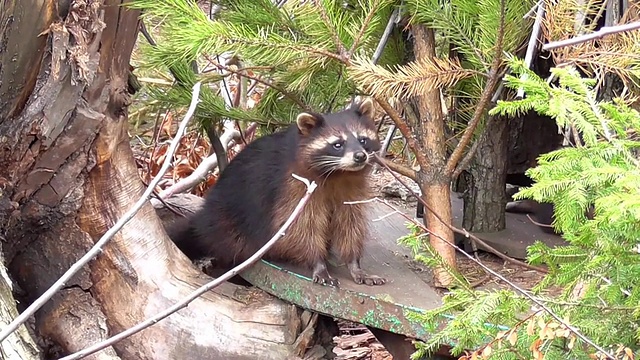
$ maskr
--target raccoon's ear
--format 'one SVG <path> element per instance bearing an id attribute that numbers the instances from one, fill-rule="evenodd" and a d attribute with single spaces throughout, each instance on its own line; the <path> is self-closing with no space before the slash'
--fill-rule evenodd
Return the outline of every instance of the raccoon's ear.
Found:
<path id="1" fill-rule="evenodd" d="M 363 116 L 370 117 L 368 118 L 373 118 L 374 109 L 374 105 L 373 100 L 369 97 L 363 97 L 359 96 L 355 99 L 353 108 L 359 113 Z"/>
<path id="2" fill-rule="evenodd" d="M 322 115 L 311 113 L 303 112 L 298 115 L 296 120 L 298 128 L 303 135 L 307 135 L 315 128 L 321 125 L 323 121 Z"/>

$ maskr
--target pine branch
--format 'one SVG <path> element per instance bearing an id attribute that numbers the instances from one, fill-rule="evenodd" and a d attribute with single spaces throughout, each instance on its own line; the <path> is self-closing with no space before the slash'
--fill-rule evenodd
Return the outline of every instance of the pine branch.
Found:
<path id="1" fill-rule="evenodd" d="M 328 16 L 326 9 L 323 4 L 319 3 L 323 0 L 313 0 L 311 1 L 318 10 L 323 21 L 333 40 L 335 45 L 338 52 L 337 56 L 341 59 L 345 59 L 348 58 L 348 54 L 343 43 L 342 42 L 339 37 L 334 26 Z"/>
<path id="2" fill-rule="evenodd" d="M 342 62 L 344 56 L 334 53 L 329 50 L 304 44 L 291 44 L 287 42 L 281 42 L 262 40 L 251 40 L 244 38 L 239 38 L 234 37 L 226 39 L 233 43 L 254 46 L 258 49 L 270 48 L 273 54 L 279 53 L 273 49 L 289 50 L 295 52 L 300 58 L 313 54 L 317 55 L 323 58 L 330 58 Z"/>
<path id="3" fill-rule="evenodd" d="M 489 103 L 495 87 L 501 77 L 500 70 L 503 60 L 503 45 L 505 25 L 505 4 L 506 0 L 500 0 L 500 25 L 498 30 L 495 57 L 489 73 L 489 78 L 486 84 L 483 92 L 477 104 L 473 117 L 462 136 L 460 141 L 452 153 L 446 165 L 445 172 L 448 176 L 452 176 L 459 161 L 460 161 L 467 146 L 471 140 L 474 132 L 481 120 L 485 115 L 486 109 Z"/>
<path id="4" fill-rule="evenodd" d="M 354 52 L 359 45 L 363 37 L 371 22 L 379 8 L 380 0 L 375 0 L 375 4 L 371 8 L 364 20 L 362 26 L 356 35 L 353 40 L 352 46 L 346 54 L 346 55 L 350 59 Z"/>
<path id="5" fill-rule="evenodd" d="M 440 31 L 448 37 L 450 41 L 460 52 L 464 54 L 473 67 L 484 72 L 489 72 L 489 66 L 481 50 L 481 46 L 474 41 L 474 28 L 473 19 L 479 14 L 471 9 L 464 8 L 465 2 L 459 2 L 453 3 L 434 0 L 406 0 L 407 8 L 413 13 L 409 23 L 420 23 L 428 26 L 436 31 Z"/>
<path id="6" fill-rule="evenodd" d="M 430 90 L 450 87 L 464 79 L 481 73 L 476 71 L 462 68 L 457 60 L 435 58 L 422 58 L 405 65 L 397 65 L 394 73 L 381 66 L 373 64 L 370 60 L 361 57 L 357 57 L 352 60 L 348 69 L 350 78 L 357 83 L 362 84 L 364 90 L 379 97 L 394 98 L 419 96 Z"/>

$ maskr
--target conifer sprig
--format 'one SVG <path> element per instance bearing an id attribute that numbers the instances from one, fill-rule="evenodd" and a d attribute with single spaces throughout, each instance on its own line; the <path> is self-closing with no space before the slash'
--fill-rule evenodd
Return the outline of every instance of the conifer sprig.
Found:
<path id="1" fill-rule="evenodd" d="M 476 75 L 482 75 L 476 71 L 462 68 L 457 60 L 453 60 L 437 58 L 430 59 L 422 58 L 404 65 L 396 65 L 393 72 L 381 66 L 373 64 L 370 60 L 363 57 L 355 57 L 347 71 L 354 82 L 361 84 L 365 92 L 384 98 L 394 98 L 398 99 L 417 96 L 433 89 L 446 88 L 453 86 L 463 79 Z"/>
<path id="2" fill-rule="evenodd" d="M 637 160 L 640 148 L 636 133 L 640 125 L 640 114 L 620 98 L 610 102 L 595 101 L 594 79 L 585 79 L 572 68 L 552 69 L 559 82 L 550 85 L 527 68 L 521 60 L 509 58 L 512 74 L 506 78 L 509 88 L 525 88 L 525 99 L 500 102 L 490 113 L 504 115 L 533 111 L 548 115 L 561 124 L 582 129 L 584 140 L 579 147 L 564 148 L 540 156 L 537 166 L 526 173 L 536 182 L 531 187 L 522 189 L 515 198 L 528 198 L 555 204 L 555 225 L 569 244 L 552 248 L 539 241 L 528 248 L 529 263 L 548 265 L 549 273 L 532 291 L 538 299 L 594 343 L 623 359 L 625 354 L 640 352 L 640 289 L 637 279 L 640 275 L 640 259 L 638 248 L 640 236 L 640 168 Z M 445 305 L 429 312 L 410 314 L 411 318 L 424 324 L 435 335 L 423 343 L 418 343 L 415 358 L 431 353 L 443 344 L 452 345 L 455 356 L 466 350 L 479 349 L 477 356 L 492 359 L 544 358 L 549 359 L 593 359 L 595 350 L 574 337 L 568 329 L 560 327 L 542 311 L 525 324 L 519 322 L 535 312 L 529 299 L 507 291 L 471 291 L 461 282 L 459 288 L 450 291 L 443 299 Z M 425 247 L 415 229 L 411 235 L 401 239 L 415 252 L 424 251 Z M 428 264 L 437 264 L 437 257 L 426 247 L 426 253 L 416 258 Z M 552 298 L 544 294 L 553 286 L 561 286 L 562 293 Z"/>
<path id="3" fill-rule="evenodd" d="M 613 307 L 620 305 L 640 307 L 636 277 L 640 275 L 640 258 L 636 249 L 640 235 L 640 169 L 637 159 L 640 142 L 628 134 L 634 134 L 640 123 L 640 114 L 619 99 L 612 102 L 595 101 L 594 80 L 581 78 L 580 74 L 570 67 L 551 70 L 559 78 L 558 85 L 550 85 L 525 68 L 519 60 L 512 59 L 511 64 L 515 74 L 507 80 L 510 87 L 525 87 L 526 99 L 499 103 L 492 112 L 505 114 L 531 110 L 550 116 L 556 120 L 559 126 L 574 126 L 580 130 L 584 143 L 579 147 L 563 148 L 540 156 L 538 166 L 528 171 L 535 184 L 520 191 L 515 198 L 528 198 L 555 204 L 555 227 L 562 232 L 570 246 L 551 248 L 539 242 L 529 249 L 531 262 L 548 264 L 551 271 L 539 289 L 552 285 L 559 285 L 567 288 L 566 297 L 570 296 L 572 288 L 579 284 L 585 290 L 579 302 L 583 304 L 603 303 Z M 574 320 L 586 333 L 600 343 L 624 344 L 637 350 L 638 314 L 625 318 L 626 325 L 615 324 L 622 319 L 615 315 L 616 310 L 610 309 L 607 316 L 603 317 L 588 311 L 573 312 Z M 517 76 L 527 72 L 526 78 Z M 586 215 L 593 208 L 592 217 Z M 603 329 L 605 321 L 610 328 Z"/>
<path id="4" fill-rule="evenodd" d="M 262 82 L 269 84 L 256 108 L 252 110 L 252 118 L 261 118 L 263 123 L 272 119 L 276 122 L 289 122 L 302 110 L 328 111 L 343 104 L 355 90 L 356 86 L 344 73 L 351 52 L 371 56 L 392 10 L 393 0 L 359 0 L 361 8 L 345 8 L 341 2 L 322 0 L 307 2 L 290 1 L 280 8 L 269 0 L 246 1 L 230 0 L 220 2 L 221 9 L 211 21 L 193 0 L 170 0 L 159 2 L 148 0 L 133 0 L 130 6 L 143 9 L 147 21 L 157 24 L 158 46 L 145 52 L 147 69 L 160 69 L 194 61 L 207 66 L 210 55 L 228 53 L 234 54 L 240 58 L 245 66 L 263 69 L 253 71 L 254 77 L 268 79 Z M 380 62 L 385 63 L 397 56 L 390 52 L 386 52 Z M 391 48 L 401 49 L 399 38 L 391 38 Z M 218 117 L 226 117 L 229 112 L 221 111 Z M 166 91 L 158 88 L 155 93 Z"/>

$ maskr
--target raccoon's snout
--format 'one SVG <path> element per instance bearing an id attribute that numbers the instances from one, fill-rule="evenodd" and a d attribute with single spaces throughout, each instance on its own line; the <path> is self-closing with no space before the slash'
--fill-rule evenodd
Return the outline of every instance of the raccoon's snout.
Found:
<path id="1" fill-rule="evenodd" d="M 355 163 L 360 164 L 364 163 L 367 159 L 367 155 L 365 152 L 359 151 L 357 152 L 355 152 L 353 156 L 353 159 Z"/>

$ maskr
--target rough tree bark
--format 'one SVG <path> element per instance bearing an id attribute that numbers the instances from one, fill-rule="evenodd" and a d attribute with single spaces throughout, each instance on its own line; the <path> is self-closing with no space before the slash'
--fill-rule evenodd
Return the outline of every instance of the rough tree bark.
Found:
<path id="1" fill-rule="evenodd" d="M 26 294 L 20 303 L 27 304 L 44 291 L 135 203 L 144 190 L 134 163 L 127 132 L 129 59 L 137 36 L 138 12 L 126 10 L 118 0 L 22 0 L 1 3 L 0 74 L 0 191 L 0 205 L 0 227 L 6 240 L 3 245 L 9 270 Z M 170 306 L 210 279 L 197 270 L 170 242 L 152 206 L 147 204 L 112 240 L 101 253 L 36 314 L 36 333 L 58 345 L 62 354 L 73 352 L 128 328 Z M 113 359 L 283 359 L 302 352 L 293 344 L 305 325 L 298 309 L 262 293 L 224 284 L 163 321 L 88 358 Z"/>
<path id="2" fill-rule="evenodd" d="M 452 224 L 452 214 L 450 196 L 450 176 L 443 171 L 446 167 L 447 158 L 444 128 L 444 121 L 439 90 L 435 89 L 427 92 L 417 98 L 408 106 L 413 106 L 419 115 L 419 120 L 414 126 L 417 136 L 421 138 L 428 164 L 421 167 L 417 174 L 417 178 L 425 203 L 438 214 L 440 220 L 432 212 L 425 208 L 424 223 L 432 232 L 440 237 L 430 236 L 430 244 L 451 267 L 455 269 L 455 249 L 443 241 L 439 237 L 452 244 L 454 243 L 454 235 L 450 228 L 444 224 Z M 422 25 L 412 25 L 411 29 L 414 36 L 414 55 L 416 59 L 436 57 L 434 31 Z M 442 268 L 434 276 L 436 286 L 448 286 L 451 282 L 451 275 Z"/>
<path id="3" fill-rule="evenodd" d="M 468 170 L 465 181 L 466 188 L 464 197 L 463 228 L 476 232 L 491 232 L 503 230 L 505 226 L 505 208 L 507 200 L 505 184 L 507 172 L 507 155 L 509 135 L 509 119 L 500 117 L 488 118 L 486 126 L 491 130 L 482 132 L 474 158 Z"/>

